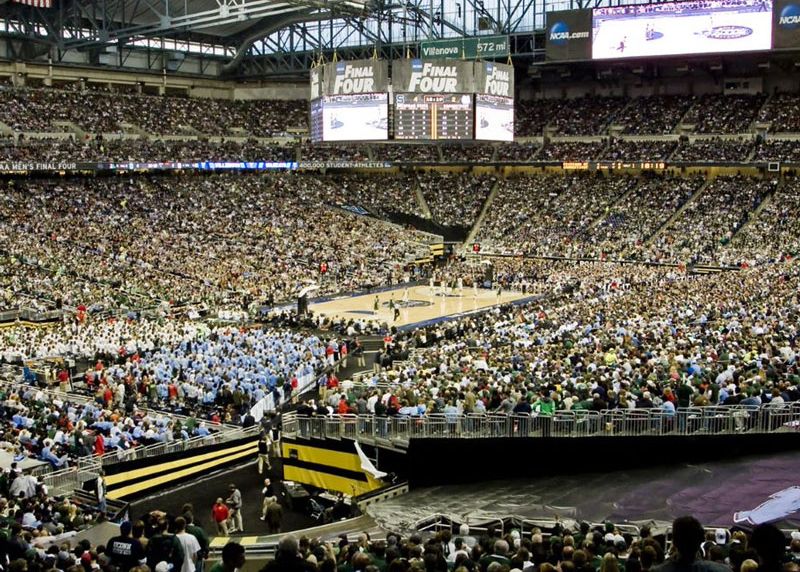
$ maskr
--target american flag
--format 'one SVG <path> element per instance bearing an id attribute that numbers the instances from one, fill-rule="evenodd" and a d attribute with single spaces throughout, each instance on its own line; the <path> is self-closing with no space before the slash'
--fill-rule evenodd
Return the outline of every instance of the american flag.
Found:
<path id="1" fill-rule="evenodd" d="M 31 6 L 42 8 L 51 8 L 52 6 L 53 0 L 11 0 L 13 1 Z"/>

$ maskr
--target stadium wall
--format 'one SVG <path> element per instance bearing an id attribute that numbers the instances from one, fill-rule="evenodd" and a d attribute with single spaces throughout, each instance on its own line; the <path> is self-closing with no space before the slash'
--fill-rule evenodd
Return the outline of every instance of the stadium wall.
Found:
<path id="1" fill-rule="evenodd" d="M 519 478 L 528 478 L 581 473 L 598 473 L 673 465 L 677 463 L 695 463 L 796 450 L 800 444 L 800 431 L 765 434 L 666 436 L 652 435 L 573 438 L 435 438 L 411 439 L 407 451 L 379 448 L 362 443 L 363 451 L 379 470 L 388 473 L 389 477 L 379 480 L 363 471 L 352 439 L 283 439 L 281 454 L 285 479 L 324 489 L 355 495 L 364 494 L 386 487 L 390 481 L 407 481 L 412 488 Z"/>
<path id="2" fill-rule="evenodd" d="M 567 438 L 433 439 L 411 439 L 407 454 L 408 458 L 400 475 L 414 487 L 563 474 L 609 472 L 630 469 L 743 457 L 749 455 L 795 450 L 800 444 L 800 431 L 786 433 L 691 436 L 647 436 Z"/>
<path id="3" fill-rule="evenodd" d="M 0 82 L 12 77 L 16 86 L 24 86 L 28 79 L 37 80 L 47 85 L 57 82 L 74 82 L 82 79 L 90 83 L 118 85 L 134 85 L 138 83 L 161 93 L 168 89 L 184 90 L 190 97 L 228 99 L 308 99 L 308 88 L 306 84 L 288 83 L 278 83 L 255 87 L 251 84 L 241 84 L 200 77 L 190 77 L 178 74 L 170 74 L 165 76 L 161 73 L 145 70 L 130 72 L 91 67 L 87 62 L 74 66 L 63 66 L 18 62 L 0 62 Z M 0 42 L 0 50 L 5 45 Z"/>
<path id="4" fill-rule="evenodd" d="M 599 66 L 588 69 L 567 68 L 571 74 L 565 78 L 555 73 L 545 73 L 539 78 L 519 82 L 517 100 L 524 101 L 547 99 L 572 99 L 587 96 L 635 97 L 661 95 L 748 94 L 783 92 L 796 93 L 800 87 L 800 72 L 781 70 L 776 66 L 760 75 L 755 75 L 750 71 L 726 66 L 724 74 L 710 74 L 707 70 L 691 67 L 686 67 L 684 72 L 677 72 L 675 66 L 688 66 L 685 62 L 680 64 L 673 63 L 671 71 L 664 66 L 659 67 L 659 77 L 653 78 L 646 74 L 640 75 Z"/>
<path id="5" fill-rule="evenodd" d="M 308 84 L 304 83 L 300 84 L 288 84 L 273 85 L 258 87 L 241 86 L 234 89 L 234 99 L 241 100 L 273 99 L 282 100 L 309 99 L 310 91 Z"/>

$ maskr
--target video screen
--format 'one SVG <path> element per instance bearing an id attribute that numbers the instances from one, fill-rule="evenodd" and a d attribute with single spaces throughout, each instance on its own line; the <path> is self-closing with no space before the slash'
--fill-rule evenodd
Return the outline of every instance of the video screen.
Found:
<path id="1" fill-rule="evenodd" d="M 395 93 L 394 108 L 394 138 L 405 140 L 473 140 L 473 110 L 472 95 L 466 94 Z"/>
<path id="2" fill-rule="evenodd" d="M 479 140 L 514 141 L 514 98 L 481 94 L 477 94 L 475 105 L 476 114 L 475 127 L 475 138 Z"/>
<path id="3" fill-rule="evenodd" d="M 318 100 L 321 104 L 322 141 L 345 141 L 388 140 L 388 93 L 375 93 L 373 94 L 359 94 L 324 96 Z M 312 140 L 314 133 L 314 109 L 312 101 L 312 123 L 311 128 Z"/>
<path id="4" fill-rule="evenodd" d="M 592 59 L 610 59 L 689 54 L 718 53 L 766 50 L 771 49 L 772 25 L 772 0 L 706 0 L 600 8 L 593 9 L 592 36 Z"/>

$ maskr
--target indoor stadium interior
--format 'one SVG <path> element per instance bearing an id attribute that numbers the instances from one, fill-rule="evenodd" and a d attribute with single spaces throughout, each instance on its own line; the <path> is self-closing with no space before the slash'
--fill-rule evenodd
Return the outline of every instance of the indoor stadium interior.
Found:
<path id="1" fill-rule="evenodd" d="M 796 0 L 415 0 L 0 0 L 0 572 L 800 572 L 800 3 Z"/>

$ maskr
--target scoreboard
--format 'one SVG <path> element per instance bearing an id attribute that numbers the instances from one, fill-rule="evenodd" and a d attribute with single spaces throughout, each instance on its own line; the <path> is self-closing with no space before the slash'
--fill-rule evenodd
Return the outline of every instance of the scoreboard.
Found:
<path id="1" fill-rule="evenodd" d="M 473 95 L 466 94 L 397 93 L 394 97 L 394 138 L 400 140 L 470 140 L 474 137 Z"/>
<path id="2" fill-rule="evenodd" d="M 319 142 L 323 141 L 323 103 L 321 98 L 310 101 L 310 126 L 309 131 L 312 142 Z"/>

